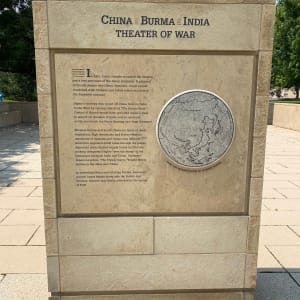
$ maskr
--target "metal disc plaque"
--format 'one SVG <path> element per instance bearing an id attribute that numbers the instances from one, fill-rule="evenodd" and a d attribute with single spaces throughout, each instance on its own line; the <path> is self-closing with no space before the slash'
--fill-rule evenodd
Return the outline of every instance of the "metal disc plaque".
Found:
<path id="1" fill-rule="evenodd" d="M 167 102 L 163 108 L 158 118 L 156 130 L 157 138 L 160 146 L 170 162 L 183 169 L 198 170 L 208 168 L 218 163 L 228 151 L 232 144 L 235 132 L 235 125 L 232 113 L 226 102 L 214 93 L 202 90 L 189 90 L 177 95 Z"/>

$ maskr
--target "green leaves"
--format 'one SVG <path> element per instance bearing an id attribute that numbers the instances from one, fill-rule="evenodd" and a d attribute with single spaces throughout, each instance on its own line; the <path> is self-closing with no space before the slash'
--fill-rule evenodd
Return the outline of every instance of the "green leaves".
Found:
<path id="1" fill-rule="evenodd" d="M 287 87 L 285 88 L 295 87 L 296 91 L 299 90 L 300 84 L 300 0 L 282 0 L 277 3 L 276 12 L 276 17 L 274 41 L 272 72 L 272 83 L 276 88 L 280 88 Z"/>
<path id="2" fill-rule="evenodd" d="M 9 91 L 13 96 L 13 86 L 18 90 L 21 87 L 31 91 L 33 91 L 35 87 L 35 71 L 34 48 L 33 25 L 32 15 L 31 0 L 0 0 L 0 71 L 2 71 L 2 79 L 3 79 L 4 74 L 16 74 L 13 76 L 16 80 L 7 79 L 6 81 L 2 80 L 2 90 L 5 89 Z M 8 86 L 3 87 L 4 81 Z M 19 80 L 19 78 L 26 78 L 26 80 Z M 15 85 L 19 84 L 18 87 Z"/>
<path id="3" fill-rule="evenodd" d="M 24 9 L 31 6 L 31 0 L 1 0 L 0 5 L 0 13 L 2 13 L 4 11 L 11 10 L 15 10 L 15 11 Z"/>

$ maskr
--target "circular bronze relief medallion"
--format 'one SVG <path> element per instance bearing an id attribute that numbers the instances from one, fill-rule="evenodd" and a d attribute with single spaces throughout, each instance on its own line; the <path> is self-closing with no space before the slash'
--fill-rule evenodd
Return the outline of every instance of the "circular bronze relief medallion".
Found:
<path id="1" fill-rule="evenodd" d="M 179 94 L 169 100 L 163 108 L 158 118 L 156 129 L 157 138 L 160 146 L 169 161 L 180 168 L 192 170 L 199 170 L 211 167 L 219 162 L 228 151 L 232 144 L 235 132 L 235 125 L 232 113 L 226 102 L 214 93 L 202 90 L 190 90 Z"/>

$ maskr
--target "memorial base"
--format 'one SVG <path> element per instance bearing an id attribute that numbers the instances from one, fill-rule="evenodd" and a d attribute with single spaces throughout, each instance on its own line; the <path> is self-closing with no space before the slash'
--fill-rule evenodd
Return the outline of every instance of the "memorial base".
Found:
<path id="1" fill-rule="evenodd" d="M 165 294 L 147 294 L 113 295 L 103 295 L 69 296 L 54 296 L 49 298 L 49 300 L 172 300 L 232 300 L 255 300 L 255 292 L 242 292 L 220 293 L 216 293 L 212 292 L 210 293 L 187 293 Z"/>

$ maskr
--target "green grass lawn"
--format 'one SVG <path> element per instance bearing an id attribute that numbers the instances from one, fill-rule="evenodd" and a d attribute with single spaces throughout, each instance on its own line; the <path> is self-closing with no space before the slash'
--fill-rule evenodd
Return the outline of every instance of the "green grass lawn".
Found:
<path id="1" fill-rule="evenodd" d="M 3 100 L 3 102 L 15 102 L 13 101 L 15 100 L 11 99 L 4 97 Z"/>
<path id="2" fill-rule="evenodd" d="M 278 103 L 293 104 L 300 104 L 300 99 L 294 99 L 286 98 L 282 98 L 284 99 L 276 100 L 271 100 L 271 103 Z"/>

